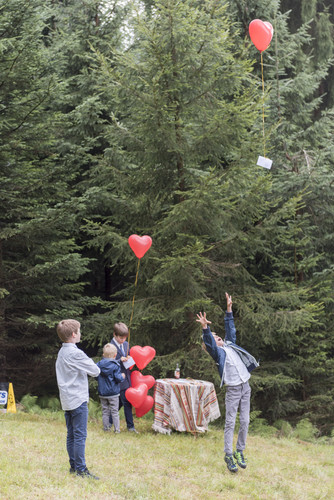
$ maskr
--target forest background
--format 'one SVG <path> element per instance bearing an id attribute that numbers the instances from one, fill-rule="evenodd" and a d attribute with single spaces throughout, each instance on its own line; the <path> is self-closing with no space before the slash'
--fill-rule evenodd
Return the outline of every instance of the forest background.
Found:
<path id="1" fill-rule="evenodd" d="M 220 380 L 213 362 L 202 350 L 196 313 L 205 310 L 216 332 L 224 334 L 225 291 L 232 295 L 238 343 L 251 352 L 262 364 L 252 375 L 252 408 L 270 423 L 281 418 L 294 423 L 308 417 L 322 435 L 331 433 L 334 420 L 334 329 L 333 184 L 334 180 L 333 107 L 334 8 L 331 0 L 186 0 L 132 1 L 62 0 L 1 0 L 0 11 L 0 382 L 13 381 L 16 399 L 26 394 L 57 395 L 54 366 L 59 345 L 54 325 L 68 316 L 82 321 L 82 349 L 91 356 L 101 355 L 101 346 L 110 340 L 114 321 L 129 322 L 134 291 L 136 295 L 131 331 L 131 345 L 152 345 L 158 353 L 145 371 L 157 377 L 172 376 L 177 362 L 181 365 L 181 376 L 213 380 L 218 390 Z M 249 39 L 248 24 L 256 18 L 271 22 L 275 31 L 270 47 L 263 53 L 265 89 L 262 93 L 260 54 Z M 128 244 L 129 234 L 150 235 L 154 244 L 141 261 L 138 283 L 135 289 L 137 261 Z M 274 162 L 271 171 L 256 165 L 258 156 L 265 154 Z M 262 134 L 262 108 L 265 114 L 265 139 Z"/>

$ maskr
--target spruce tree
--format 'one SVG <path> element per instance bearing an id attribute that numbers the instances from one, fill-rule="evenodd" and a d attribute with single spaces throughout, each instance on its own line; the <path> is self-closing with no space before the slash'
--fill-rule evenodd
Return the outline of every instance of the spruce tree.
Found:
<path id="1" fill-rule="evenodd" d="M 333 367 L 331 362 L 333 321 L 333 313 L 330 296 L 333 285 L 332 260 L 329 246 L 332 239 L 333 201 L 331 185 L 333 181 L 332 115 L 334 110 L 326 108 L 327 97 L 318 94 L 330 71 L 330 51 L 320 57 L 318 51 L 313 48 L 321 42 L 312 38 L 313 27 L 310 21 L 315 12 L 315 2 L 304 2 L 300 25 L 296 24 L 293 34 L 289 28 L 298 16 L 296 8 L 292 12 L 281 13 L 279 2 L 274 2 L 266 12 L 264 2 L 261 10 L 258 2 L 254 2 L 252 15 L 272 22 L 275 31 L 271 46 L 264 54 L 265 68 L 265 78 L 268 94 L 265 102 L 266 126 L 270 146 L 269 155 L 273 161 L 273 193 L 282 197 L 282 207 L 291 205 L 295 206 L 285 223 L 279 222 L 268 251 L 260 251 L 257 260 L 261 263 L 256 274 L 268 291 L 267 305 L 272 308 L 270 327 L 272 331 L 269 347 L 264 354 L 266 376 L 260 381 L 257 396 L 261 400 L 260 405 L 271 420 L 288 415 L 297 418 L 307 415 L 326 432 L 330 430 L 333 417 L 332 386 Z M 245 28 L 253 18 L 243 16 L 240 20 Z M 261 72 L 258 64 L 257 70 L 260 81 Z"/>
<path id="2" fill-rule="evenodd" d="M 0 60 L 1 74 L 0 162 L 1 168 L 0 264 L 1 290 L 1 379 L 13 382 L 16 396 L 54 384 L 53 360 L 47 357 L 56 344 L 55 325 L 62 317 L 79 316 L 86 303 L 85 298 L 81 296 L 83 288 L 82 276 L 87 270 L 88 260 L 81 257 L 79 247 L 75 241 L 76 209 L 71 197 L 63 165 L 57 163 L 56 139 L 53 128 L 58 116 L 50 111 L 50 106 L 58 81 L 49 62 L 49 53 L 42 37 L 48 27 L 47 21 L 49 12 L 44 3 L 38 0 L 30 2 L 9 0 L 1 8 L 1 56 Z"/>
<path id="3" fill-rule="evenodd" d="M 195 313 L 204 308 L 212 312 L 212 319 L 222 324 L 225 291 L 236 292 L 242 302 L 248 300 L 239 289 L 255 293 L 256 283 L 246 267 L 253 250 L 254 226 L 262 220 L 270 204 L 264 199 L 270 188 L 267 175 L 255 165 L 258 148 L 253 131 L 261 103 L 242 44 L 238 46 L 224 7 L 214 2 L 156 2 L 154 9 L 139 13 L 133 28 L 133 40 L 126 52 L 114 52 L 108 59 L 100 55 L 108 89 L 118 106 L 108 133 L 113 155 L 105 157 L 104 169 L 91 181 L 103 186 L 100 192 L 103 199 L 109 198 L 109 211 L 87 222 L 87 231 L 91 238 L 91 245 L 103 250 L 108 263 L 115 268 L 115 280 L 124 275 L 122 286 L 113 297 L 115 310 L 106 317 L 129 321 L 132 296 L 136 293 L 132 340 L 139 344 L 149 343 L 157 348 L 156 372 L 163 375 L 171 371 L 177 358 L 183 359 L 183 367 L 189 375 L 198 376 L 199 336 Z M 134 290 L 136 260 L 127 245 L 127 237 L 132 233 L 152 235 L 153 247 L 142 260 L 138 285 Z M 208 360 L 203 360 L 204 366 L 211 371 Z"/>

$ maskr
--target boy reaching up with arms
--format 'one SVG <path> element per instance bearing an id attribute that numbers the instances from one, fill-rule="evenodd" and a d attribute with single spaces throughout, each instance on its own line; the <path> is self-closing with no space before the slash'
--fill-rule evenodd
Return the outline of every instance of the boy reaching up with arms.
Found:
<path id="1" fill-rule="evenodd" d="M 205 348 L 217 364 L 218 370 L 221 377 L 221 387 L 226 384 L 225 408 L 226 412 L 225 419 L 224 442 L 225 460 L 228 469 L 232 472 L 238 472 L 237 464 L 242 468 L 246 468 L 246 461 L 243 454 L 245 448 L 249 422 L 251 389 L 249 384 L 250 372 L 259 365 L 255 358 L 245 350 L 236 344 L 236 331 L 234 323 L 232 308 L 232 297 L 226 292 L 227 310 L 224 321 L 225 323 L 225 340 L 211 332 L 209 325 L 212 322 L 206 319 L 206 312 L 197 314 L 197 321 L 201 324 L 203 331 L 202 336 Z M 233 454 L 233 437 L 236 418 L 238 408 L 240 413 L 239 415 L 240 425 L 236 446 L 236 450 Z"/>
<path id="2" fill-rule="evenodd" d="M 62 409 L 64 410 L 67 429 L 67 451 L 69 456 L 70 468 L 70 472 L 78 476 L 99 479 L 98 477 L 90 473 L 86 466 L 85 457 L 85 446 L 87 434 L 89 392 L 87 375 L 97 377 L 100 373 L 99 367 L 81 350 L 77 348 L 76 344 L 80 342 L 81 337 L 80 324 L 77 320 L 69 319 L 60 322 L 57 326 L 57 334 L 63 343 L 58 355 L 56 363 L 56 375 Z"/>

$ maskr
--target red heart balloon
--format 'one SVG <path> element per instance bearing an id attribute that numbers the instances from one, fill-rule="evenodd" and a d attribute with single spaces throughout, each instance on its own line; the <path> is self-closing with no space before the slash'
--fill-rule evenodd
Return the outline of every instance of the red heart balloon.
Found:
<path id="1" fill-rule="evenodd" d="M 139 419 L 141 417 L 150 411 L 153 406 L 154 402 L 154 400 L 152 396 L 146 396 L 146 397 L 143 403 L 140 407 L 136 408 L 135 413 L 136 411 L 136 415 Z"/>
<path id="2" fill-rule="evenodd" d="M 135 370 L 131 373 L 131 383 L 132 387 L 135 387 L 142 383 L 146 384 L 148 389 L 149 389 L 153 387 L 155 383 L 155 379 L 153 376 L 149 375 L 142 375 L 139 371 Z"/>
<path id="3" fill-rule="evenodd" d="M 156 353 L 155 349 L 149 346 L 142 347 L 138 346 L 133 346 L 130 350 L 130 354 L 134 360 L 136 364 L 139 369 L 140 370 L 144 369 L 148 364 L 154 357 Z"/>
<path id="4" fill-rule="evenodd" d="M 267 49 L 271 41 L 273 34 L 273 29 L 272 25 L 268 22 L 264 22 L 258 19 L 254 19 L 249 25 L 249 31 L 250 37 L 256 48 L 262 52 Z"/>
<path id="5" fill-rule="evenodd" d="M 273 35 L 273 27 L 270 22 L 265 21 L 264 23 L 268 28 L 271 34 L 271 39 Z"/>
<path id="6" fill-rule="evenodd" d="M 131 403 L 133 407 L 138 408 L 143 404 L 145 399 L 147 395 L 148 388 L 147 388 L 146 384 L 140 384 L 136 387 L 130 387 L 125 391 L 125 395 L 128 401 Z"/>
<path id="7" fill-rule="evenodd" d="M 139 236 L 135 234 L 133 234 L 128 238 L 128 242 L 130 247 L 138 258 L 141 259 L 149 249 L 150 248 L 152 244 L 152 240 L 150 236 L 144 235 L 146 236 Z"/>

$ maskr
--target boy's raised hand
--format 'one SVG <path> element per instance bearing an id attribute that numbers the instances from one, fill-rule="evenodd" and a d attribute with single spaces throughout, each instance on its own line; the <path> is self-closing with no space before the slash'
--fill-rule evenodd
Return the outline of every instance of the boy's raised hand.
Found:
<path id="1" fill-rule="evenodd" d="M 198 319 L 196 321 L 200 323 L 202 327 L 203 328 L 207 328 L 207 325 L 212 323 L 210 322 L 212 321 L 207 320 L 206 315 L 206 313 L 202 314 L 202 312 L 200 312 L 197 316 Z"/>
<path id="2" fill-rule="evenodd" d="M 230 295 L 226 292 L 225 294 L 227 302 L 227 312 L 232 312 L 232 299 L 231 295 Z"/>

